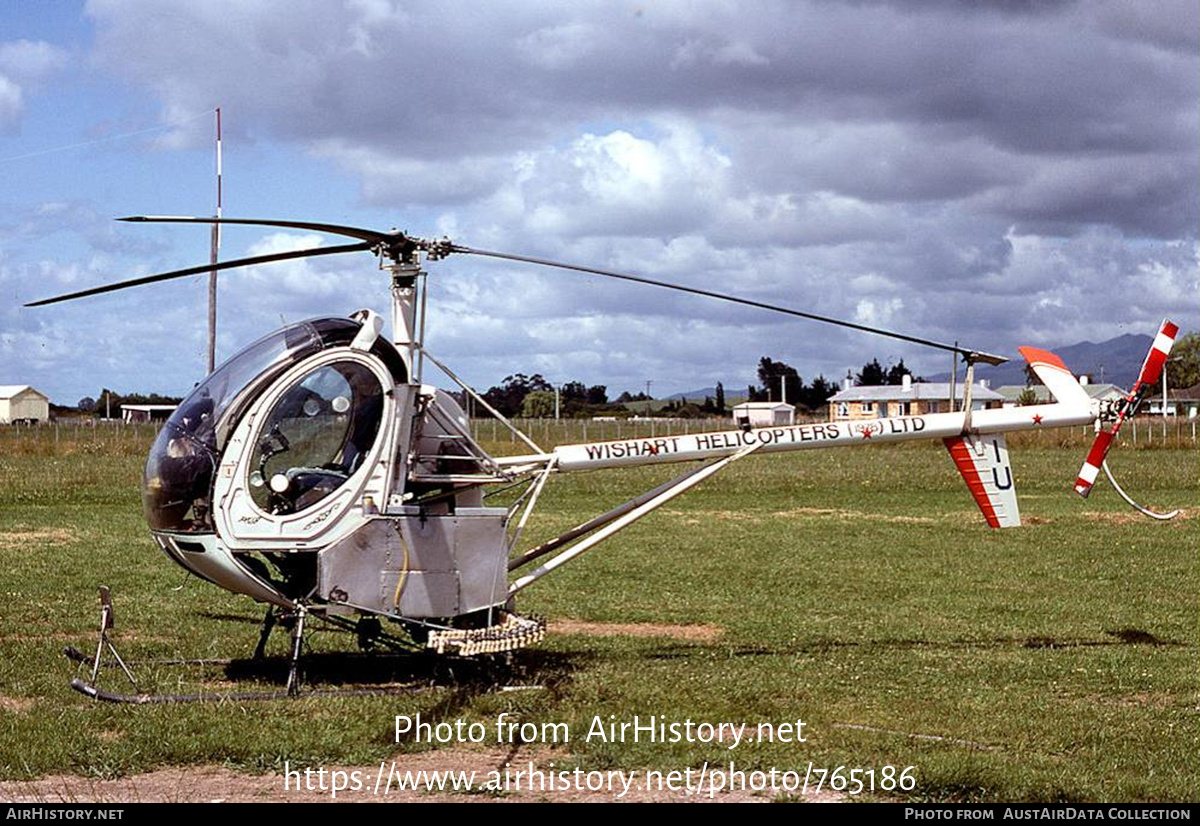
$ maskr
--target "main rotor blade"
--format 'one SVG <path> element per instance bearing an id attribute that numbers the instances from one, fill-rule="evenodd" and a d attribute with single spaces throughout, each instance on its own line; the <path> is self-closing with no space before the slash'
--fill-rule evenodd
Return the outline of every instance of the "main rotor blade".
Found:
<path id="1" fill-rule="evenodd" d="M 1005 357 L 855 323 L 735 296 L 628 274 L 531 257 L 477 249 L 453 245 L 451 249 L 458 253 L 471 254 L 545 266 L 602 276 L 669 289 L 822 322 L 960 354 L 971 361 L 995 365 L 1009 361 Z"/>
<path id="2" fill-rule="evenodd" d="M 377 242 L 392 242 L 406 237 L 402 232 L 387 232 L 333 224 L 285 220 L 263 219 L 238 219 L 184 216 L 127 216 L 115 220 L 127 222 L 199 223 L 206 224 L 268 226 L 310 230 Z"/>
<path id="3" fill-rule="evenodd" d="M 285 260 L 367 250 L 376 246 L 374 242 L 364 241 L 358 243 L 285 252 L 236 259 L 137 278 L 27 303 L 25 307 L 36 307 L 171 279 L 213 271 Z"/>

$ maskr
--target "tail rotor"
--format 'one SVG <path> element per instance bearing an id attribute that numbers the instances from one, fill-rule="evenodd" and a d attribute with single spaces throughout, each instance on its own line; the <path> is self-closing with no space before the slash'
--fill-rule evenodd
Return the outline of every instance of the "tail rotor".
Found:
<path id="1" fill-rule="evenodd" d="M 1178 327 L 1168 320 L 1164 320 L 1147 355 L 1137 380 L 1127 396 L 1118 403 L 1112 423 L 1111 429 L 1102 429 L 1097 435 L 1080 470 L 1074 488 L 1081 497 L 1088 497 L 1102 468 L 1117 491 L 1127 502 L 1140 511 L 1156 518 L 1169 518 L 1177 512 L 1168 515 L 1155 513 L 1139 505 L 1129 498 L 1115 481 L 1106 464 L 1106 457 L 1114 440 L 1125 421 L 1135 415 L 1151 389 L 1159 380 L 1178 332 Z"/>

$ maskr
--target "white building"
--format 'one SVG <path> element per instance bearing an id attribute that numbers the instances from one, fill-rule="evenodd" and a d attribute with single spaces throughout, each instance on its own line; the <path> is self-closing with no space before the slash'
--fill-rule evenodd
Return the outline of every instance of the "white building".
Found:
<path id="1" fill-rule="evenodd" d="M 0 424 L 10 424 L 14 422 L 26 422 L 30 423 L 45 422 L 49 420 L 49 397 L 28 385 L 0 385 Z"/>
<path id="2" fill-rule="evenodd" d="M 1021 396 L 1030 390 L 1036 404 L 1043 404 L 1053 402 L 1052 396 L 1044 385 L 1039 385 L 1028 387 L 1021 385 L 996 387 L 996 391 L 1005 398 L 1002 407 L 1009 408 L 1019 406 Z M 1126 392 L 1115 385 L 1107 383 L 1101 384 L 1092 384 L 1081 380 L 1081 384 L 1091 399 L 1103 402 L 1118 401 L 1126 396 Z"/>
<path id="3" fill-rule="evenodd" d="M 830 398 L 828 406 L 830 421 L 857 420 L 890 417 L 911 416 L 952 412 L 951 389 L 949 382 L 937 383 L 913 382 L 911 376 L 905 374 L 900 385 L 862 386 L 848 386 Z M 971 395 L 972 411 L 1000 407 L 1004 397 L 987 387 L 984 382 L 973 384 Z M 962 408 L 965 388 L 960 382 L 953 389 L 956 406 Z"/>
<path id="4" fill-rule="evenodd" d="M 1168 388 L 1168 399 L 1166 403 L 1166 415 L 1184 417 L 1190 420 L 1200 415 L 1200 384 L 1177 390 Z M 1157 395 L 1152 392 L 1147 399 L 1149 416 L 1163 416 L 1163 402 L 1160 391 Z"/>
<path id="5" fill-rule="evenodd" d="M 122 420 L 126 423 L 140 423 L 168 419 L 178 406 L 173 404 L 166 405 L 158 404 L 126 404 L 121 406 Z"/>
<path id="6" fill-rule="evenodd" d="M 794 423 L 795 409 L 792 405 L 781 402 L 777 403 L 769 402 L 744 402 L 734 406 L 732 410 L 734 423 L 740 426 L 747 424 L 752 427 L 790 425 Z"/>

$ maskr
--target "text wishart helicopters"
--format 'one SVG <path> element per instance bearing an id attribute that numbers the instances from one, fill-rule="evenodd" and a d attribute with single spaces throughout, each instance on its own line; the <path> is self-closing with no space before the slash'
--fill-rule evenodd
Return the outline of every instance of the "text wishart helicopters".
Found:
<path id="1" fill-rule="evenodd" d="M 382 630 L 381 618 L 400 624 L 412 640 L 436 652 L 462 656 L 511 651 L 541 639 L 546 624 L 515 612 L 516 593 L 748 454 L 942 438 L 990 527 L 1021 524 L 1005 438 L 1006 432 L 1112 422 L 1099 434 L 1075 486 L 1086 497 L 1122 422 L 1134 413 L 1162 369 L 1178 329 L 1164 320 L 1133 391 L 1118 405 L 1100 408 L 1053 353 L 1022 347 L 1021 353 L 1054 397 L 1053 403 L 1005 409 L 972 409 L 971 390 L 975 363 L 1002 364 L 1004 357 L 728 295 L 604 270 L 460 246 L 452 242 L 322 223 L 162 216 L 120 220 L 285 227 L 349 236 L 353 243 L 244 258 L 143 277 L 30 303 L 38 306 L 199 273 L 291 259 L 363 251 L 374 253 L 391 281 L 392 341 L 382 337 L 383 318 L 371 310 L 288 325 L 247 346 L 199 383 L 162 428 L 147 459 L 142 491 L 145 514 L 155 541 L 169 558 L 196 576 L 269 605 L 256 655 L 261 655 L 273 624 L 283 619 L 293 634 L 288 693 L 299 691 L 298 663 L 307 616 L 347 626 L 356 617 L 360 643 L 398 642 Z M 548 266 L 657 286 L 842 326 L 954 352 L 968 364 L 961 409 L 923 415 L 756 428 L 556 446 L 548 451 L 517 429 L 424 348 L 425 304 L 423 260 L 435 261 L 451 254 L 470 254 Z M 521 535 L 550 477 L 557 473 L 637 465 L 706 460 L 703 464 L 534 548 L 519 549 Z M 425 361 L 438 367 L 478 404 L 511 428 L 532 452 L 494 458 L 472 436 L 468 418 L 451 394 L 422 382 Z M 94 687 L 112 611 L 104 590 L 102 626 L 90 684 L 75 680 L 76 688 L 98 698 L 145 702 L 159 698 L 105 693 Z M 486 487 L 524 485 L 509 507 L 485 506 Z"/>

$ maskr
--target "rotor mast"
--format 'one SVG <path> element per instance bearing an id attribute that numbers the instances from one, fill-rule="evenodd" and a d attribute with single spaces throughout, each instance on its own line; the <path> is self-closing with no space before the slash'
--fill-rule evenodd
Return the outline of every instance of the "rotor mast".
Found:
<path id="1" fill-rule="evenodd" d="M 420 377 L 417 362 L 417 355 L 422 345 L 418 323 L 419 286 L 424 275 L 417 252 L 413 251 L 410 260 L 395 260 L 381 264 L 381 268 L 391 273 L 392 319 L 393 342 L 406 364 L 410 381 L 420 383 Z"/>
<path id="2" fill-rule="evenodd" d="M 411 382 L 420 384 L 422 372 L 425 314 L 425 271 L 422 267 L 421 254 L 430 260 L 439 260 L 450 253 L 449 241 L 432 241 L 414 238 L 395 230 L 374 247 L 380 259 L 380 268 L 391 273 L 392 318 L 393 342 L 406 364 Z"/>

